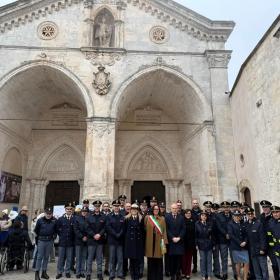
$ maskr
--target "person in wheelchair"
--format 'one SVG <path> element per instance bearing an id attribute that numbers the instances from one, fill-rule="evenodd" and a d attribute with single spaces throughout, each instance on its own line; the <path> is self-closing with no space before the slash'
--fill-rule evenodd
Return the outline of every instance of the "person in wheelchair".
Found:
<path id="1" fill-rule="evenodd" d="M 23 226 L 21 221 L 14 221 L 13 225 L 8 234 L 8 239 L 7 237 L 6 245 L 8 248 L 8 270 L 12 271 L 16 265 L 17 270 L 19 270 L 23 268 L 23 262 L 25 249 L 31 250 L 32 248 L 32 244 L 30 240 L 29 236 L 26 230 L 23 229 Z"/>

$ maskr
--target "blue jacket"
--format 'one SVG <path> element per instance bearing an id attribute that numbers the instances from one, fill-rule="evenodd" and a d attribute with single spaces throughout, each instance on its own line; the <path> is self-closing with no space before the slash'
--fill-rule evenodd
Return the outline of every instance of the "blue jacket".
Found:
<path id="1" fill-rule="evenodd" d="M 224 213 L 220 213 L 216 215 L 215 223 L 216 221 L 216 240 L 217 244 L 228 244 L 230 240 L 226 239 L 226 235 L 228 234 L 228 224 L 232 219 L 231 215 L 229 213 L 228 216 Z"/>
<path id="2" fill-rule="evenodd" d="M 176 214 L 176 220 L 173 216 L 172 213 L 168 213 L 165 217 L 167 233 L 169 247 L 168 254 L 171 255 L 183 255 L 185 250 L 184 249 L 184 239 L 186 231 L 186 226 L 184 217 L 180 214 Z M 180 241 L 176 243 L 174 243 L 172 239 L 175 237 L 180 237 Z"/>
<path id="3" fill-rule="evenodd" d="M 66 214 L 65 214 L 57 220 L 56 226 L 57 232 L 59 236 L 59 242 L 58 246 L 61 247 L 73 247 L 74 245 L 74 216 L 71 216 L 70 219 L 67 219 Z"/>
<path id="4" fill-rule="evenodd" d="M 195 225 L 196 239 L 196 246 L 198 246 L 199 250 L 206 251 L 212 250 L 212 249 L 214 245 L 214 241 L 212 229 L 212 224 L 208 222 L 207 221 L 205 225 L 200 221 L 197 221 Z"/>
<path id="5" fill-rule="evenodd" d="M 265 252 L 267 251 L 266 234 L 263 225 L 259 220 L 255 219 L 250 223 L 249 221 L 245 223 L 247 236 L 248 236 L 248 246 L 251 256 L 260 256 L 260 251 L 264 251 Z"/>
<path id="6" fill-rule="evenodd" d="M 243 242 L 249 243 L 248 242 L 246 230 L 246 227 L 244 223 L 237 223 L 232 220 L 228 223 L 228 232 L 230 240 L 229 246 L 230 250 L 236 250 L 238 251 L 247 250 L 247 245 L 246 247 L 242 247 L 239 245 Z"/>
<path id="7" fill-rule="evenodd" d="M 123 245 L 124 233 L 124 225 L 125 217 L 121 214 L 116 215 L 113 213 L 109 215 L 108 214 L 106 221 L 106 228 L 108 239 L 108 244 L 111 245 Z"/>
<path id="8" fill-rule="evenodd" d="M 47 219 L 45 217 L 41 217 L 36 223 L 36 225 L 34 231 L 36 233 L 37 237 L 38 240 L 45 241 L 50 241 L 55 239 L 56 237 L 56 220 L 55 218 Z"/>
<path id="9" fill-rule="evenodd" d="M 269 244 L 271 248 L 273 253 L 276 257 L 280 258 L 280 219 L 276 220 L 272 218 L 269 224 L 269 228 L 268 233 L 271 234 L 271 240 Z"/>
<path id="10" fill-rule="evenodd" d="M 81 216 L 76 215 L 74 221 L 74 229 L 75 237 L 74 244 L 78 246 L 87 245 L 87 241 L 83 241 L 83 238 L 86 237 L 87 237 L 87 217 Z"/>
<path id="11" fill-rule="evenodd" d="M 87 219 L 87 227 L 88 241 L 88 245 L 93 245 L 104 244 L 105 238 L 104 233 L 105 235 L 105 225 L 106 217 L 101 213 L 97 214 L 93 213 L 95 214 L 90 214 L 90 215 Z M 102 236 L 101 237 L 99 240 L 95 240 L 94 237 L 94 235 L 99 234 Z"/>

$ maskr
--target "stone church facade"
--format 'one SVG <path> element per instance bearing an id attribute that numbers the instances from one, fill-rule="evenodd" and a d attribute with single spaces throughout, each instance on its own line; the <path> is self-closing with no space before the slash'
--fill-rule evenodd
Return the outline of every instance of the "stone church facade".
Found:
<path id="1" fill-rule="evenodd" d="M 145 195 L 157 195 L 168 203 L 181 198 L 186 206 L 190 206 L 191 198 L 216 201 L 239 199 L 239 195 L 235 167 L 232 121 L 229 99 L 224 93 L 228 91 L 227 66 L 232 52 L 225 49 L 225 44 L 234 27 L 234 23 L 229 21 L 212 21 L 172 1 L 158 0 L 35 0 L 28 2 L 22 0 L 0 8 L 0 161 L 1 171 L 17 175 L 21 180 L 19 205 L 27 204 L 31 210 L 60 202 L 64 199 L 80 200 L 84 198 L 110 200 L 123 192 L 131 199 L 142 199 Z M 1 207 L 5 207 L 7 201 L 4 197 Z"/>

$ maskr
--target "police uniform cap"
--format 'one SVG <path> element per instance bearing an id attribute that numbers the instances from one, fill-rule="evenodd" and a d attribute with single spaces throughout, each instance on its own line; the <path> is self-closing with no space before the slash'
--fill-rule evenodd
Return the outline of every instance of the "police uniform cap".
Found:
<path id="1" fill-rule="evenodd" d="M 117 200 L 114 200 L 112 203 L 113 206 L 120 206 L 120 202 L 117 198 Z"/>
<path id="2" fill-rule="evenodd" d="M 203 214 L 208 216 L 208 212 L 206 210 L 202 210 L 200 213 L 200 215 L 204 215 Z"/>
<path id="3" fill-rule="evenodd" d="M 221 203 L 221 207 L 226 208 L 231 206 L 231 205 L 228 201 L 224 201 Z"/>
<path id="4" fill-rule="evenodd" d="M 97 200 L 92 203 L 95 207 L 100 207 L 102 204 L 103 203 L 99 200 Z"/>
<path id="5" fill-rule="evenodd" d="M 150 201 L 151 202 L 157 202 L 157 198 L 154 196 L 153 196 Z"/>
<path id="6" fill-rule="evenodd" d="M 220 207 L 221 206 L 217 203 L 213 203 L 212 206 L 212 207 L 214 210 L 218 210 Z"/>
<path id="7" fill-rule="evenodd" d="M 271 206 L 271 211 L 274 212 L 279 212 L 280 211 L 280 207 L 275 205 Z"/>
<path id="8" fill-rule="evenodd" d="M 139 206 L 139 201 L 137 199 L 133 201 L 132 204 L 135 204 Z"/>
<path id="9" fill-rule="evenodd" d="M 241 208 L 244 209 L 250 208 L 250 207 L 246 202 L 242 202 L 241 204 Z"/>
<path id="10" fill-rule="evenodd" d="M 242 213 L 238 210 L 234 210 L 232 213 L 232 215 L 236 216 L 240 216 L 241 214 Z"/>
<path id="11" fill-rule="evenodd" d="M 134 203 L 131 205 L 131 209 L 137 209 L 138 211 L 139 207 L 138 204 Z"/>
<path id="12" fill-rule="evenodd" d="M 83 206 L 81 210 L 83 212 L 89 212 L 89 208 L 85 206 Z"/>
<path id="13" fill-rule="evenodd" d="M 89 200 L 88 199 L 84 199 L 86 200 L 83 200 L 83 204 L 89 204 Z"/>
<path id="14" fill-rule="evenodd" d="M 160 202 L 159 205 L 160 208 L 165 208 L 166 206 L 164 202 Z"/>
<path id="15" fill-rule="evenodd" d="M 182 201 L 181 200 L 177 200 L 177 204 L 178 203 L 182 204 Z"/>
<path id="16" fill-rule="evenodd" d="M 146 205 L 147 207 L 147 201 L 145 200 L 144 199 L 141 203 L 141 205 Z"/>
<path id="17" fill-rule="evenodd" d="M 260 203 L 261 206 L 264 207 L 271 207 L 272 205 L 272 203 L 266 200 L 262 200 Z"/>
<path id="18" fill-rule="evenodd" d="M 211 201 L 205 201 L 203 204 L 203 206 L 208 207 L 212 207 L 212 205 L 213 205 Z"/>
<path id="19" fill-rule="evenodd" d="M 251 207 L 247 207 L 245 210 L 246 215 L 247 214 L 249 213 L 253 213 L 256 211 Z"/>
<path id="20" fill-rule="evenodd" d="M 52 208 L 48 207 L 50 208 L 46 208 L 45 211 L 45 213 L 50 214 L 54 213 L 53 212 Z"/>
<path id="21" fill-rule="evenodd" d="M 74 208 L 75 208 L 75 204 L 72 202 L 68 202 L 65 204 L 65 208 L 69 207 Z"/>
<path id="22" fill-rule="evenodd" d="M 240 203 L 237 201 L 232 201 L 231 203 L 231 207 L 238 207 L 236 208 L 240 207 Z"/>
<path id="23" fill-rule="evenodd" d="M 119 195 L 118 199 L 121 200 L 126 200 L 127 196 L 126 198 L 126 195 L 122 194 L 123 195 Z"/>

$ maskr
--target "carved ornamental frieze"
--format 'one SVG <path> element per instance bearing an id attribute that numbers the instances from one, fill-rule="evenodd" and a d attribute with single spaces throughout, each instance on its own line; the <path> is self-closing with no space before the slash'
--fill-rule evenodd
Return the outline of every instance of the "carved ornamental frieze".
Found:
<path id="1" fill-rule="evenodd" d="M 206 51 L 205 53 L 206 55 L 209 67 L 210 68 L 227 68 L 228 66 L 228 64 L 231 58 L 231 51 Z"/>
<path id="2" fill-rule="evenodd" d="M 96 93 L 100 95 L 105 95 L 109 92 L 111 85 L 110 74 L 109 72 L 105 72 L 105 67 L 100 65 L 98 68 L 98 72 L 94 73 L 93 72 L 94 78 L 92 85 L 96 89 Z"/>
<path id="3" fill-rule="evenodd" d="M 98 136 L 96 137 L 101 138 L 105 135 L 110 135 L 115 129 L 115 123 L 113 122 L 92 122 L 88 123 L 88 132 L 93 135 Z"/>

